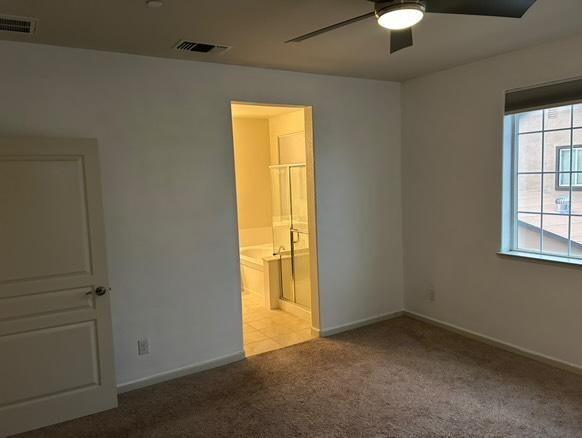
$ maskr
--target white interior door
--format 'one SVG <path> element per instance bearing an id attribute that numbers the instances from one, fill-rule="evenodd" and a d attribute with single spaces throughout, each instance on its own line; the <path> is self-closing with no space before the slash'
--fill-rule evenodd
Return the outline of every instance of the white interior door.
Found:
<path id="1" fill-rule="evenodd" d="M 0 138 L 0 436 L 25 431 L 111 408 L 117 405 L 113 361 L 109 292 L 107 278 L 97 144 L 95 140 Z"/>

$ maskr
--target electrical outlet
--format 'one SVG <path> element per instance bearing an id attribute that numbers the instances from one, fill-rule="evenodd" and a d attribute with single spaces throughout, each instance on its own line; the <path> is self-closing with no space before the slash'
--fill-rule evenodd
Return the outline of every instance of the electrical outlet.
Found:
<path id="1" fill-rule="evenodd" d="M 144 355 L 149 354 L 149 340 L 146 338 L 142 338 L 144 339 L 140 339 L 137 341 L 138 351 L 138 355 Z"/>
<path id="2" fill-rule="evenodd" d="M 436 293 L 435 289 L 431 288 L 427 290 L 427 296 L 428 300 L 433 302 L 436 301 Z"/>

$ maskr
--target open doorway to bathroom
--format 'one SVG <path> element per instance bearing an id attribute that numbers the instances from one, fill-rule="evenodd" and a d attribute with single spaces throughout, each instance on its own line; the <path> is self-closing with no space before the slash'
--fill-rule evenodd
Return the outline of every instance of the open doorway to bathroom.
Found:
<path id="1" fill-rule="evenodd" d="M 307 341 L 317 336 L 319 325 L 319 310 L 317 266 L 312 114 L 310 107 L 232 102 L 231 107 L 235 165 L 240 256 L 244 352 L 249 356 Z"/>

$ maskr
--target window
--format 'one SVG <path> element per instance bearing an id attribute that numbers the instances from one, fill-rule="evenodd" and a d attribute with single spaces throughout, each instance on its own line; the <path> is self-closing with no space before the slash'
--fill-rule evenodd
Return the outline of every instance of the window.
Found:
<path id="1" fill-rule="evenodd" d="M 571 185 L 573 190 L 578 190 L 582 189 L 582 172 L 582 159 L 582 145 L 574 145 L 571 150 L 569 146 L 558 146 L 556 155 L 558 160 L 557 164 L 558 172 L 556 180 L 557 189 L 566 190 L 570 190 L 570 169 L 572 169 L 572 175 L 573 179 Z M 572 163 L 570 163 L 570 158 L 572 158 Z"/>
<path id="2" fill-rule="evenodd" d="M 506 114 L 504 124 L 504 223 L 502 252 L 513 254 L 582 264 L 582 102 L 564 105 L 515 111 Z"/>

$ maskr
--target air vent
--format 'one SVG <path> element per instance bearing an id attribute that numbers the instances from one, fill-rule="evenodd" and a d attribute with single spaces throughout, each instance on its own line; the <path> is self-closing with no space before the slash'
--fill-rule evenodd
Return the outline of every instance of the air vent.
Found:
<path id="1" fill-rule="evenodd" d="M 22 17 L 4 16 L 0 16 L 0 31 L 5 32 L 10 32 L 22 34 L 33 34 L 35 31 L 37 20 L 30 18 Z"/>
<path id="2" fill-rule="evenodd" d="M 217 54 L 225 51 L 231 48 L 230 47 L 221 45 L 211 44 L 205 43 L 201 43 L 185 40 L 180 40 L 173 48 L 179 51 L 201 53 L 210 53 Z"/>

